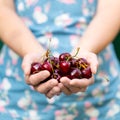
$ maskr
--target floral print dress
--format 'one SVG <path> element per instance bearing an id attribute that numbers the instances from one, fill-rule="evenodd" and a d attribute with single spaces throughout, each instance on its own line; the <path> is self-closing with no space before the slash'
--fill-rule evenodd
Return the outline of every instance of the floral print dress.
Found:
<path id="1" fill-rule="evenodd" d="M 104 49 L 98 56 L 100 64 L 98 71 L 95 77 L 95 81 L 94 85 L 89 86 L 86 92 L 74 94 L 69 96 L 62 94 L 60 96 L 56 96 L 51 99 L 48 99 L 43 95 L 33 90 L 33 88 L 25 83 L 24 76 L 21 66 L 22 58 L 21 58 L 9 48 L 5 44 L 2 49 L 0 55 L 0 120 L 119 120 L 120 118 L 120 66 L 116 57 L 112 43 Z M 22 20 L 35 36 L 41 45 L 45 48 L 47 48 L 49 39 L 52 38 L 51 47 L 53 54 L 57 56 L 58 55 L 63 52 L 71 52 L 72 48 L 77 44 L 93 17 L 94 17 L 97 5 L 98 0 L 14 0 L 16 11 Z M 106 82 L 103 76 L 107 76 L 110 82 Z"/>

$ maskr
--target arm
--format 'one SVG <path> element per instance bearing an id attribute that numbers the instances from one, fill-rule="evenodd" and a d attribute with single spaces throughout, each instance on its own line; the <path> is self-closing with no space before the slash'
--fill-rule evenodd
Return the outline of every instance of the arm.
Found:
<path id="1" fill-rule="evenodd" d="M 73 56 L 76 52 L 76 48 L 79 47 L 80 47 L 80 51 L 78 55 L 78 57 L 86 57 L 87 60 L 90 64 L 93 74 L 95 74 L 97 69 L 98 63 L 97 59 L 96 58 L 96 54 L 97 54 L 105 48 L 114 38 L 117 34 L 119 30 L 120 24 L 120 15 L 119 11 L 120 5 L 120 0 L 112 1 L 114 0 L 99 0 L 96 14 L 95 16 L 89 25 L 87 29 L 79 42 L 75 47 L 72 52 Z M 78 80 L 80 79 L 75 79 L 70 81 L 68 78 L 63 78 L 62 77 L 61 82 L 64 85 L 60 84 L 60 88 L 62 89 L 64 93 L 69 94 L 80 91 L 85 91 L 86 89 L 89 85 L 94 83 L 94 78 L 83 80 L 85 79 Z"/>
<path id="2" fill-rule="evenodd" d="M 96 14 L 94 18 L 88 27 L 86 31 L 82 37 L 80 41 L 78 47 L 79 45 L 82 51 L 82 49 L 87 50 L 93 52 L 97 54 L 98 53 L 106 47 L 114 38 L 117 34 L 119 30 L 120 22 L 120 0 L 112 1 L 114 0 L 98 0 L 98 6 Z"/>
<path id="3" fill-rule="evenodd" d="M 26 82 L 34 87 L 36 91 L 37 91 L 44 94 L 48 97 L 50 97 L 54 95 L 55 94 L 60 92 L 60 89 L 56 86 L 58 83 L 57 81 L 53 79 L 43 84 L 38 84 L 43 80 L 45 79 L 51 74 L 47 71 L 42 71 L 37 74 L 33 75 L 30 75 L 30 73 L 31 63 L 36 61 L 37 62 L 38 62 L 40 58 L 45 52 L 45 51 L 37 41 L 33 34 L 30 31 L 24 24 L 16 13 L 14 7 L 14 0 L 0 0 L 0 37 L 5 44 L 7 45 L 19 55 L 23 58 L 22 66 L 23 70 L 25 73 Z M 49 94 L 48 95 L 48 90 L 51 93 Z"/>
<path id="4" fill-rule="evenodd" d="M 40 45 L 35 39 L 35 38 L 28 28 L 26 27 L 22 21 L 15 12 L 13 0 L 0 0 L 0 37 L 5 44 L 6 44 L 18 54 L 22 57 L 23 57 L 27 54 L 33 52 L 41 52 L 43 55 L 44 50 Z"/>

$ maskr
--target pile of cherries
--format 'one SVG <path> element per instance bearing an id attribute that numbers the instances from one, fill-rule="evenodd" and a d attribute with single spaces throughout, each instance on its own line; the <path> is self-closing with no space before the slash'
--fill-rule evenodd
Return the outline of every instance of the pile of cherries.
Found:
<path id="1" fill-rule="evenodd" d="M 86 78 L 88 79 L 92 77 L 92 74 L 91 69 L 89 64 L 85 58 L 76 58 L 69 53 L 65 52 L 67 53 L 63 53 L 58 56 L 60 57 L 56 57 L 52 55 L 47 54 L 45 58 L 42 63 L 37 62 L 33 63 L 32 62 L 31 69 L 31 74 L 34 74 L 39 72 L 43 70 L 48 70 L 50 72 L 50 76 L 45 80 L 43 82 L 47 81 L 53 78 L 59 81 L 61 77 L 65 76 L 71 79 L 71 80 L 75 78 L 82 79 L 82 78 Z"/>

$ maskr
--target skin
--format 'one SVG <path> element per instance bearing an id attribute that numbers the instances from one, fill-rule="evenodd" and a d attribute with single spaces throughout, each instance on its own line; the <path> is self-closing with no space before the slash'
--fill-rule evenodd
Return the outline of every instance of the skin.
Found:
<path id="1" fill-rule="evenodd" d="M 58 83 L 56 80 L 52 79 L 42 84 L 38 84 L 50 75 L 51 74 L 47 71 L 42 71 L 34 75 L 30 75 L 30 71 L 31 63 L 41 61 L 41 57 L 46 53 L 45 49 L 39 44 L 34 36 L 30 31 L 24 24 L 16 13 L 14 8 L 14 4 L 13 0 L 0 0 L 0 37 L 5 44 L 6 44 L 19 55 L 23 58 L 22 67 L 23 70 L 25 74 L 25 77 L 26 83 L 32 85 L 36 91 L 46 95 L 46 97 L 51 98 L 55 95 L 59 95 L 62 92 L 67 95 L 68 95 L 79 92 L 84 92 L 87 88 L 90 85 L 94 83 L 94 77 L 88 80 L 88 79 L 84 80 L 84 79 L 80 80 L 78 79 L 72 80 L 72 81 L 65 77 L 61 78 L 61 83 Z M 93 74 L 95 74 L 97 70 L 98 65 L 97 54 L 101 51 L 111 42 L 118 32 L 119 30 L 120 22 L 119 24 L 120 18 L 119 10 L 120 6 L 120 0 L 115 1 L 111 0 L 99 0 L 98 6 L 96 14 L 94 18 L 91 22 L 86 31 L 82 37 L 78 45 L 72 50 L 71 54 L 73 54 L 76 52 L 76 48 L 79 47 L 81 52 L 79 52 L 78 57 L 85 57 L 88 61 L 90 64 Z M 29 44 L 29 46 L 25 45 Z"/>

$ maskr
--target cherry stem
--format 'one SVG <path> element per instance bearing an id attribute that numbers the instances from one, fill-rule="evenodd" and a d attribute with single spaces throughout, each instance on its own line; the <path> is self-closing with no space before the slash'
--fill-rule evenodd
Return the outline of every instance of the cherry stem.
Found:
<path id="1" fill-rule="evenodd" d="M 79 52 L 80 48 L 79 46 L 77 49 L 77 51 L 74 56 L 71 57 L 76 57 Z"/>
<path id="2" fill-rule="evenodd" d="M 81 64 L 79 65 L 85 69 L 87 66 L 86 64 Z"/>
<path id="3" fill-rule="evenodd" d="M 54 74 L 54 71 L 51 59 L 49 58 L 48 58 L 50 63 L 52 67 L 52 71 Z"/>
<path id="4" fill-rule="evenodd" d="M 51 55 L 52 57 L 52 54 L 50 48 L 50 44 L 52 40 L 50 37 L 49 42 L 48 48 L 46 52 L 46 56 L 48 59 L 52 67 L 52 71 L 53 73 L 54 71 L 53 66 L 52 66 L 52 62 L 50 58 Z"/>
<path id="5" fill-rule="evenodd" d="M 69 61 L 70 58 L 75 57 L 76 57 L 80 49 L 78 46 L 77 51 L 74 56 L 72 56 L 68 57 L 67 61 Z"/>
<path id="6" fill-rule="evenodd" d="M 107 78 L 109 77 L 104 76 L 106 77 L 104 77 L 107 82 L 109 82 L 111 81 Z"/>
<path id="7" fill-rule="evenodd" d="M 46 57 L 49 57 L 51 54 L 50 46 L 52 39 L 50 37 L 49 42 L 48 48 L 46 52 Z"/>

